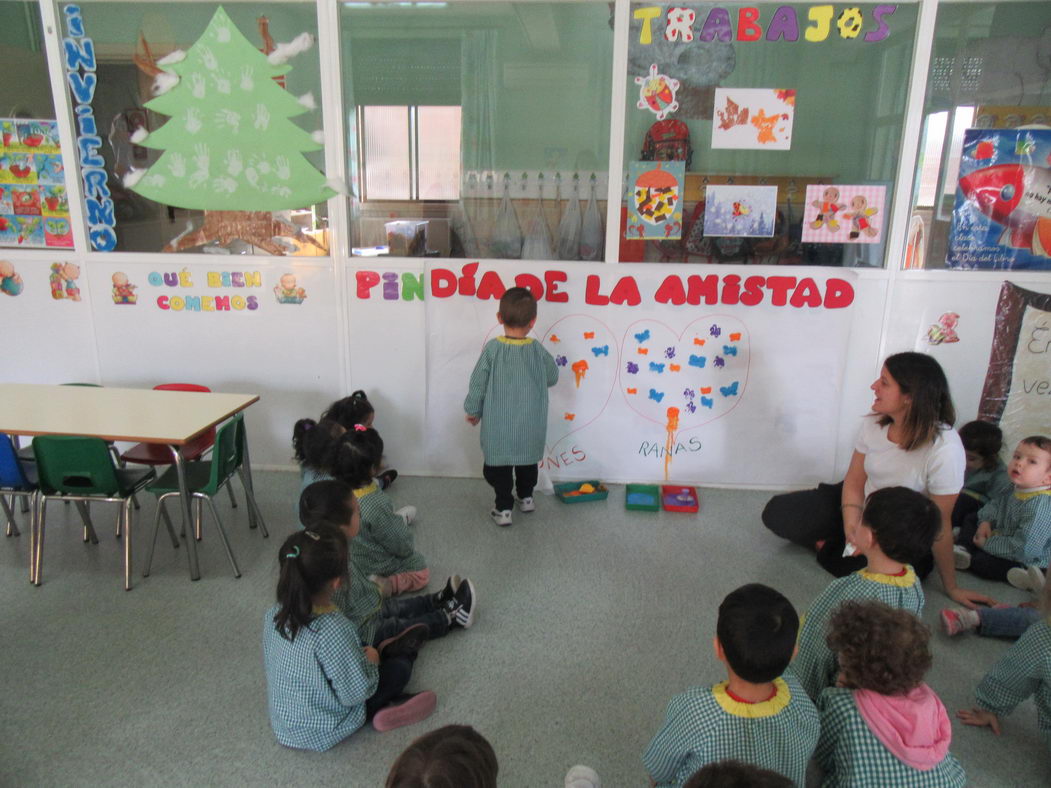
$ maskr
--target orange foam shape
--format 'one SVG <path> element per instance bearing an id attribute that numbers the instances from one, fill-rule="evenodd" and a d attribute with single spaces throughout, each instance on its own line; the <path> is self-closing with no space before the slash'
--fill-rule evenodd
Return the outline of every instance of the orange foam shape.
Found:
<path id="1" fill-rule="evenodd" d="M 591 331 L 593 332 L 584 332 L 583 337 L 585 339 L 594 339 L 595 335 L 595 332 Z"/>
<path id="2" fill-rule="evenodd" d="M 695 337 L 693 341 L 694 344 L 699 346 L 703 346 L 705 344 L 705 340 L 700 338 Z"/>
<path id="3" fill-rule="evenodd" d="M 704 387 L 700 388 L 700 393 L 703 394 L 707 394 L 711 393 L 712 389 L 712 387 Z"/>
<path id="4" fill-rule="evenodd" d="M 549 340 L 553 343 L 557 343 L 561 341 L 557 335 L 552 334 L 549 338 Z"/>
<path id="5" fill-rule="evenodd" d="M 626 390 L 628 395 L 629 394 L 633 395 L 637 394 L 637 388 L 627 388 Z"/>
<path id="6" fill-rule="evenodd" d="M 680 365 L 676 364 L 671 364 L 670 363 L 669 368 L 671 372 L 677 372 L 681 369 Z"/>
<path id="7" fill-rule="evenodd" d="M 581 383 L 584 378 L 589 367 L 587 361 L 582 359 L 572 364 L 571 368 L 575 376 L 576 387 L 579 388 Z"/>
<path id="8" fill-rule="evenodd" d="M 739 341 L 741 338 L 741 333 L 731 333 L 728 338 L 732 341 Z"/>
<path id="9" fill-rule="evenodd" d="M 564 415 L 564 420 L 571 421 L 573 421 L 575 417 L 575 414 L 573 413 L 566 412 Z"/>
<path id="10" fill-rule="evenodd" d="M 648 355 L 648 348 L 640 347 L 637 349 L 637 353 L 641 355 Z"/>

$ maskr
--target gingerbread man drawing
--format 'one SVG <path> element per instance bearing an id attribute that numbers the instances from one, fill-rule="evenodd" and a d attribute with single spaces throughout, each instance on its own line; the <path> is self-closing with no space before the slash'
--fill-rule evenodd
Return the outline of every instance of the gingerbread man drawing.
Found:
<path id="1" fill-rule="evenodd" d="M 816 200 L 811 202 L 812 206 L 818 209 L 818 213 L 815 219 L 810 223 L 810 227 L 815 230 L 827 223 L 829 231 L 838 231 L 839 224 L 835 217 L 837 212 L 844 206 L 839 204 L 840 192 L 836 187 L 830 186 L 824 190 L 820 201 Z"/>
<path id="2" fill-rule="evenodd" d="M 851 199 L 850 205 L 851 211 L 842 213 L 843 219 L 851 219 L 851 228 L 849 238 L 856 241 L 863 232 L 867 237 L 875 237 L 878 233 L 878 229 L 871 225 L 868 219 L 878 213 L 878 209 L 868 207 L 867 198 L 862 195 L 857 195 Z"/>

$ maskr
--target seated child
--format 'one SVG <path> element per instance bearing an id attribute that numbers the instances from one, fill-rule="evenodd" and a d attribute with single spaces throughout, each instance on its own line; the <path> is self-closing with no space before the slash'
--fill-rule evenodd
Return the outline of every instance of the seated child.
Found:
<path id="1" fill-rule="evenodd" d="M 999 427 L 988 421 L 970 421 L 958 430 L 966 455 L 966 467 L 964 484 L 953 510 L 951 519 L 953 528 L 960 528 L 967 516 L 975 513 L 990 499 L 1011 491 L 1012 487 L 1006 468 L 999 456 L 1002 445 L 1002 433 Z"/>
<path id="2" fill-rule="evenodd" d="M 848 537 L 849 541 L 868 562 L 867 567 L 852 574 L 832 581 L 812 604 L 805 618 L 799 641 L 799 653 L 791 668 L 812 699 L 816 700 L 824 688 L 834 685 L 838 671 L 834 654 L 828 647 L 826 639 L 828 621 L 837 608 L 846 600 L 876 599 L 919 616 L 924 607 L 924 592 L 910 562 L 928 553 L 940 529 L 940 514 L 935 504 L 922 494 L 903 487 L 890 487 L 875 491 L 867 499 L 860 523 Z"/>
<path id="3" fill-rule="evenodd" d="M 1051 439 L 1043 436 L 1029 436 L 1019 443 L 1008 466 L 1008 474 L 1014 487 L 1012 492 L 992 499 L 980 509 L 975 519 L 968 520 L 961 529 L 954 552 L 956 568 L 969 570 L 981 577 L 993 580 L 1006 581 L 1019 588 L 1033 590 L 1032 574 L 1026 571 L 1029 566 L 1046 569 L 1051 548 Z"/>
<path id="4" fill-rule="evenodd" d="M 421 720 L 433 713 L 437 701 L 433 691 L 404 696 L 403 691 L 412 673 L 413 654 L 386 654 L 382 662 L 375 648 L 363 647 L 353 624 L 331 603 L 334 593 L 343 586 L 347 567 L 347 542 L 342 530 L 325 528 L 295 532 L 286 539 L 279 552 L 280 574 L 277 589 L 278 602 L 265 614 L 263 642 L 270 722 L 280 744 L 290 747 L 318 751 L 327 750 L 359 729 L 369 718 L 377 730 L 387 730 Z"/>
<path id="5" fill-rule="evenodd" d="M 497 788 L 498 765 L 495 753 L 490 743 L 472 727 L 464 725 L 448 725 L 427 733 L 413 741 L 401 754 L 392 766 L 385 783 L 385 788 L 430 788 L 440 786 L 460 788 Z"/>
<path id="6" fill-rule="evenodd" d="M 414 548 L 414 535 L 408 527 L 415 517 L 416 508 L 408 506 L 395 510 L 390 498 L 373 480 L 383 449 L 383 441 L 375 430 L 357 424 L 342 436 L 333 465 L 334 477 L 351 485 L 358 500 L 361 513 L 361 531 L 354 541 L 351 555 L 356 571 L 380 584 L 385 597 L 425 588 L 430 580 L 425 558 Z"/>
<path id="7" fill-rule="evenodd" d="M 778 773 L 734 760 L 727 760 L 709 764 L 696 772 L 685 784 L 683 788 L 792 788 L 793 784 L 789 779 Z"/>
<path id="8" fill-rule="evenodd" d="M 410 629 L 424 640 L 442 637 L 451 629 L 472 627 L 477 613 L 476 592 L 470 579 L 451 576 L 439 593 L 399 599 L 383 599 L 379 587 L 354 567 L 353 555 L 361 522 L 357 498 L 349 485 L 336 479 L 314 483 L 303 491 L 300 501 L 300 520 L 305 528 L 335 527 L 342 529 L 351 545 L 346 569 L 350 576 L 349 584 L 343 584 L 334 596 L 334 602 L 355 626 L 362 642 L 378 646 Z"/>
<path id="9" fill-rule="evenodd" d="M 717 658 L 725 664 L 729 680 L 707 687 L 694 687 L 674 697 L 669 704 L 664 723 L 643 755 L 643 763 L 656 786 L 681 786 L 700 768 L 712 762 L 735 758 L 785 775 L 798 785 L 804 784 L 807 765 L 819 738 L 819 719 L 815 707 L 791 673 L 785 673 L 794 651 L 799 619 L 790 602 L 777 591 L 761 584 L 748 584 L 730 593 L 720 605 L 714 646 Z"/>
<path id="10" fill-rule="evenodd" d="M 979 683 L 976 693 L 976 708 L 958 711 L 957 716 L 964 724 L 991 727 L 994 733 L 1000 735 L 1000 717 L 1010 714 L 1016 706 L 1030 696 L 1034 696 L 1037 710 L 1037 725 L 1048 749 L 1051 750 L 1051 583 L 1046 583 L 1041 594 L 1041 618 L 1029 627 Z"/>
<path id="11" fill-rule="evenodd" d="M 951 637 L 969 631 L 975 631 L 979 636 L 1017 639 L 1034 623 L 1042 618 L 1039 603 L 1024 602 L 1016 606 L 999 604 L 992 607 L 984 607 L 973 610 L 961 607 L 948 608 L 941 611 L 940 616 L 945 633 Z M 1042 572 L 1037 567 L 1030 567 L 1026 570 L 1030 576 L 1032 585 L 1038 595 L 1042 596 L 1045 590 L 1045 580 Z"/>
<path id="12" fill-rule="evenodd" d="M 344 428 L 335 421 L 322 418 L 320 422 L 316 422 L 312 419 L 300 419 L 294 424 L 292 443 L 294 451 L 294 457 L 300 466 L 301 481 L 300 492 L 314 482 L 332 478 L 332 468 L 339 445 L 339 440 L 345 432 Z"/>
<path id="13" fill-rule="evenodd" d="M 966 779 L 962 766 L 949 751 L 952 733 L 950 720 L 940 699 L 922 680 L 932 665 L 928 629 L 912 614 L 875 600 L 845 602 L 831 618 L 827 642 L 836 655 L 840 670 L 836 686 L 823 689 L 817 704 L 821 715 L 821 737 L 815 755 L 825 773 L 822 788 L 846 787 L 869 788 L 937 786 L 943 788 L 964 787 Z"/>
<path id="14" fill-rule="evenodd" d="M 322 414 L 322 420 L 327 419 L 337 422 L 346 430 L 352 429 L 357 424 L 372 428 L 375 415 L 374 408 L 363 390 L 356 390 L 350 395 L 335 402 Z M 377 475 L 376 480 L 381 489 L 387 489 L 398 476 L 398 471 L 394 469 L 384 469 Z"/>

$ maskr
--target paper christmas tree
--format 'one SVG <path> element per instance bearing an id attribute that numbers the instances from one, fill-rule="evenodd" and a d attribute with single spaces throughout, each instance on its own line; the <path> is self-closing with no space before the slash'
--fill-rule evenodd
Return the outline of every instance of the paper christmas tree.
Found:
<path id="1" fill-rule="evenodd" d="M 336 195 L 322 174 L 301 154 L 322 149 L 312 136 L 289 120 L 309 109 L 272 79 L 290 71 L 289 65 L 273 65 L 236 27 L 220 6 L 202 35 L 181 60 L 163 59 L 157 64 L 176 84 L 147 103 L 149 109 L 171 116 L 166 124 L 137 143 L 164 153 L 130 188 L 153 201 L 188 209 L 224 212 L 227 224 L 234 219 L 231 213 L 272 211 L 306 207 Z"/>

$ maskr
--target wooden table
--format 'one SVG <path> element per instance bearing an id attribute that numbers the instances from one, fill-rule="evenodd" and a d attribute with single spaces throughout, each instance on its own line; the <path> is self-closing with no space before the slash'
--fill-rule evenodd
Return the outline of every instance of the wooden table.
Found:
<path id="1" fill-rule="evenodd" d="M 102 438 L 107 441 L 143 442 L 167 445 L 171 451 L 178 478 L 185 540 L 192 580 L 200 578 L 192 511 L 181 447 L 201 434 L 258 401 L 259 395 L 165 391 L 139 389 L 0 383 L 0 433 L 23 436 L 46 435 L 70 435 Z M 244 462 L 245 477 L 250 491 L 253 487 L 246 439 Z M 130 527 L 126 535 L 125 550 L 130 550 Z M 250 522 L 255 526 L 255 514 L 248 506 Z"/>

